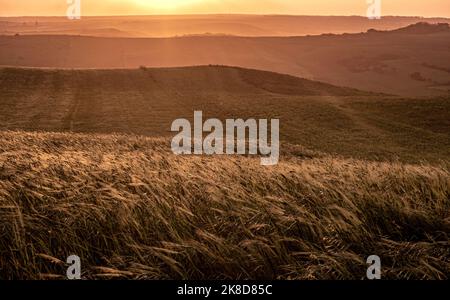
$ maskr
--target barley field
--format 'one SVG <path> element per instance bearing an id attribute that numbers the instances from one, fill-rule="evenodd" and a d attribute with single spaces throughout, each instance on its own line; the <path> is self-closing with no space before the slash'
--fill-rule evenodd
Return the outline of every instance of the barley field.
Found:
<path id="1" fill-rule="evenodd" d="M 260 166 L 258 157 L 176 156 L 170 153 L 169 139 L 118 134 L 29 132 L 17 131 L 0 131 L 0 279 L 64 279 L 66 270 L 65 259 L 72 254 L 80 255 L 84 279 L 364 279 L 367 271 L 366 257 L 375 254 L 382 258 L 384 279 L 448 279 L 450 275 L 450 174 L 448 166 L 422 163 L 381 162 L 344 157 L 311 150 L 297 145 L 284 145 L 281 164 L 270 168 Z"/>

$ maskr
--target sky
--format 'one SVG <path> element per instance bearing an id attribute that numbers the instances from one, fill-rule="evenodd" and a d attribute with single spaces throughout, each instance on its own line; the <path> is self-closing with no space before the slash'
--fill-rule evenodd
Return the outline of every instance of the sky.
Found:
<path id="1" fill-rule="evenodd" d="M 365 15 L 368 6 L 367 1 L 378 1 L 376 0 L 81 0 L 82 16 L 97 15 L 147 15 L 170 14 L 198 14 L 219 13 L 280 14 L 303 15 Z M 450 0 L 380 0 L 382 4 L 382 15 L 420 16 L 429 17 L 450 17 Z M 67 2 L 78 0 L 0 0 L 0 16 L 64 16 L 68 6 Z"/>

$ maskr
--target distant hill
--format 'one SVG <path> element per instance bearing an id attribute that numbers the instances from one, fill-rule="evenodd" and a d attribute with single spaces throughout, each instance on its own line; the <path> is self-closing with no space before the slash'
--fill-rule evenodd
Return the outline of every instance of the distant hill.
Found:
<path id="1" fill-rule="evenodd" d="M 446 70 L 450 69 L 450 32 L 442 25 L 426 25 L 421 23 L 410 27 L 388 32 L 373 32 L 353 34 L 311 36 L 307 37 L 263 37 L 199 36 L 172 38 L 100 38 L 96 37 L 43 35 L 27 36 L 0 36 L 0 66 L 15 66 L 59 68 L 136 68 L 140 66 L 157 67 L 173 67 L 199 65 L 229 65 L 276 72 L 328 83 L 339 86 L 346 86 L 362 90 L 408 96 L 433 96 L 450 94 L 450 76 Z"/>
<path id="2" fill-rule="evenodd" d="M 445 33 L 449 33 L 450 31 L 450 27 L 448 23 L 436 23 L 438 24 L 423 22 L 418 22 L 420 23 L 412 24 L 410 25 L 405 27 L 389 31 L 392 33 L 398 33 L 403 34 L 401 33 L 412 34 L 424 34 Z M 381 31 L 373 29 L 372 29 L 368 31 L 371 32 L 387 32 L 385 31 Z"/>
<path id="3" fill-rule="evenodd" d="M 176 15 L 172 16 L 141 16 L 107 17 L 85 17 L 74 22 L 64 17 L 24 17 L 0 18 L 0 34 L 12 35 L 17 34 L 45 34 L 50 35 L 65 34 L 104 37 L 169 37 L 191 35 L 217 34 L 254 37 L 267 36 L 294 36 L 317 35 L 325 33 L 331 33 L 335 34 L 364 32 L 372 28 L 379 30 L 391 30 L 421 22 L 435 23 L 444 22 L 450 22 L 448 18 L 431 18 L 386 16 L 379 20 L 370 20 L 366 17 L 358 16 L 299 16 L 277 15 Z"/>
<path id="4" fill-rule="evenodd" d="M 131 70 L 55 70 L 0 68 L 0 129 L 6 130 L 52 131 L 94 133 L 128 133 L 156 137 L 171 137 L 170 126 L 175 119 L 182 118 L 192 119 L 194 110 L 202 110 L 205 118 L 218 118 L 222 120 L 229 118 L 279 118 L 281 139 L 287 143 L 304 147 L 313 151 L 374 160 L 388 160 L 399 159 L 412 162 L 425 161 L 438 161 L 450 157 L 450 101 L 444 97 L 425 99 L 408 99 L 369 93 L 275 73 L 231 67 L 210 66 L 158 69 L 143 68 Z"/>

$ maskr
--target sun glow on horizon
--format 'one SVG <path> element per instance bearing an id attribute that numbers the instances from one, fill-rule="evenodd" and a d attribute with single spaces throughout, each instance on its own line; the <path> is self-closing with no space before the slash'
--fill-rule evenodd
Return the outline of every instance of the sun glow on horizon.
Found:
<path id="1" fill-rule="evenodd" d="M 199 0 L 131 0 L 138 6 L 147 9 L 165 10 L 177 12 L 175 11 L 180 8 L 198 4 L 205 1 Z"/>
<path id="2" fill-rule="evenodd" d="M 366 15 L 367 7 L 367 0 L 244 0 L 81 0 L 82 14 L 86 16 L 131 15 L 186 14 L 277 14 L 300 15 Z M 382 15 L 407 16 L 450 17 L 450 6 L 447 0 L 382 0 Z M 0 16 L 64 16 L 67 9 L 67 0 L 41 0 L 37 1 L 23 0 L 0 0 Z"/>

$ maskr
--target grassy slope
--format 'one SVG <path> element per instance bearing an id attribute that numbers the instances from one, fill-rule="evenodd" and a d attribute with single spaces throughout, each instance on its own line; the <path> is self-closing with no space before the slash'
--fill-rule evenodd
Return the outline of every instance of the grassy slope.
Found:
<path id="1" fill-rule="evenodd" d="M 169 136 L 172 121 L 181 117 L 192 118 L 194 109 L 203 110 L 205 118 L 279 118 L 281 125 L 281 137 L 284 142 L 299 144 L 312 150 L 350 157 L 380 160 L 400 160 L 410 162 L 426 161 L 440 163 L 450 157 L 450 100 L 446 97 L 413 100 L 367 93 L 273 73 L 235 68 L 213 66 L 168 69 L 112 70 L 70 70 L 0 69 L 0 127 L 6 129 L 112 133 L 110 132 L 131 133 L 150 136 Z"/>
<path id="2" fill-rule="evenodd" d="M 364 278 L 367 266 L 364 259 L 375 253 L 382 258 L 384 278 L 448 278 L 450 271 L 449 251 L 450 214 L 450 175 L 447 169 L 425 165 L 410 165 L 395 163 L 380 163 L 349 159 L 341 159 L 308 153 L 309 159 L 300 158 L 301 150 L 287 153 L 279 165 L 272 168 L 261 167 L 257 158 L 233 157 L 178 157 L 169 153 L 168 140 L 116 135 L 93 135 L 53 133 L 1 132 L 0 139 L 0 278 L 60 278 L 65 274 L 64 261 L 67 256 L 77 253 L 81 258 L 85 278 L 144 278 L 235 279 L 282 278 L 299 279 Z"/>

